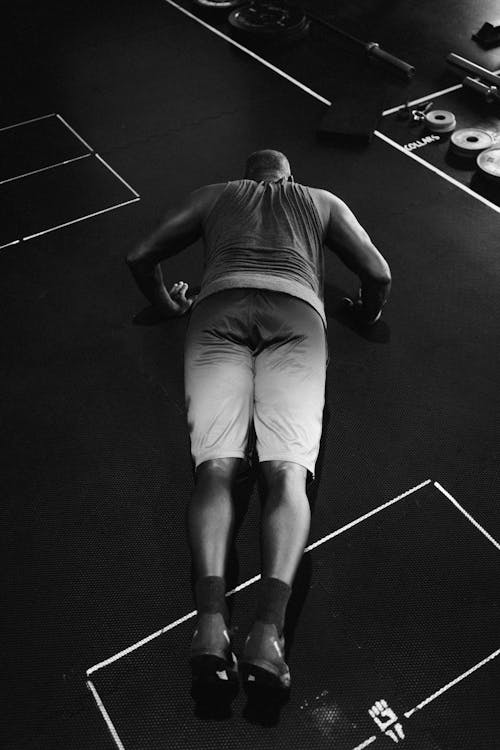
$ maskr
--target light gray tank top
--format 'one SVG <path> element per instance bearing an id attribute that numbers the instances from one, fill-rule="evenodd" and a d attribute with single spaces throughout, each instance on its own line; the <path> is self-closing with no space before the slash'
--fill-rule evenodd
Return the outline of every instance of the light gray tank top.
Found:
<path id="1" fill-rule="evenodd" d="M 308 187 L 283 180 L 258 183 L 250 179 L 228 182 L 205 220 L 203 228 L 205 247 L 204 271 L 200 292 L 195 305 L 209 295 L 229 288 L 248 287 L 275 290 L 303 299 L 317 310 L 326 326 L 323 297 L 324 265 L 322 223 Z"/>

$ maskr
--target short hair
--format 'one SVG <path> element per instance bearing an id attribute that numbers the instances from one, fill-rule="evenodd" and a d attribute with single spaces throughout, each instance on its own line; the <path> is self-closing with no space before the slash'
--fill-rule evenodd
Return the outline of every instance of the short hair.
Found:
<path id="1" fill-rule="evenodd" d="M 289 177 L 291 173 L 290 165 L 287 157 L 281 152 L 269 149 L 264 149 L 251 153 L 246 160 L 245 175 L 246 179 L 255 179 L 255 177 L 261 177 L 265 175 L 278 175 L 281 177 Z"/>

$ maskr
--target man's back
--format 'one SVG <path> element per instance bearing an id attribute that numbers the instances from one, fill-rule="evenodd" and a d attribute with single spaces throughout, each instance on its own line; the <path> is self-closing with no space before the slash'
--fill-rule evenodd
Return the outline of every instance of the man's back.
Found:
<path id="1" fill-rule="evenodd" d="M 307 190 L 320 221 L 324 241 L 329 221 L 330 211 L 330 198 L 333 197 L 328 191 L 294 182 L 284 180 L 280 180 L 273 182 L 268 181 L 259 183 L 253 180 L 247 180 L 246 179 L 220 183 L 208 184 L 196 190 L 194 194 L 197 198 L 198 206 L 205 220 L 219 199 L 226 190 L 228 185 L 235 183 L 252 183 L 257 186 L 264 185 L 277 185 L 284 184 L 285 188 L 291 185 Z"/>
<path id="2" fill-rule="evenodd" d="M 211 294 L 228 288 L 243 287 L 263 288 L 287 293 L 300 298 L 312 305 L 324 320 L 323 299 L 323 283 L 324 271 L 323 248 L 325 226 L 318 210 L 312 188 L 284 180 L 258 182 L 244 179 L 202 189 L 206 197 L 202 223 L 205 246 L 205 267 L 199 300 Z"/>

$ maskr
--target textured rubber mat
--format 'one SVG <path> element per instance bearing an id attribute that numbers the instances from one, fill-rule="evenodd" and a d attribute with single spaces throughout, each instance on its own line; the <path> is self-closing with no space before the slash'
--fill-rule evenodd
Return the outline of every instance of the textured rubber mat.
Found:
<path id="1" fill-rule="evenodd" d="M 492 691 L 499 665 L 493 661 L 477 666 L 498 648 L 499 615 L 497 585 L 500 561 L 495 546 L 437 489 L 429 484 L 325 542 L 311 552 L 313 572 L 309 588 L 303 592 L 300 617 L 289 616 L 286 633 L 293 686 L 289 704 L 273 712 L 269 706 L 257 708 L 240 694 L 223 716 L 204 716 L 189 697 L 190 681 L 186 661 L 194 621 L 192 617 L 90 676 L 125 748 L 213 748 L 238 746 L 244 748 L 303 747 L 351 750 L 376 742 L 379 748 L 404 743 L 404 747 L 420 749 L 454 746 L 436 739 L 452 730 L 459 739 L 461 726 L 485 743 L 494 741 L 496 721 Z M 240 653 L 254 607 L 252 586 L 238 593 L 233 614 L 236 653 Z M 474 699 L 463 700 L 463 689 L 469 694 L 473 685 Z"/>

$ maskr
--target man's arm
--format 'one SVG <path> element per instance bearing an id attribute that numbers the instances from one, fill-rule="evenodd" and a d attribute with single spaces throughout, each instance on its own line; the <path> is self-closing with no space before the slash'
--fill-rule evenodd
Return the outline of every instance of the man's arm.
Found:
<path id="1" fill-rule="evenodd" d="M 323 192 L 323 196 L 328 205 L 328 222 L 326 230 L 325 242 L 338 256 L 348 268 L 358 275 L 361 282 L 360 299 L 356 304 L 356 312 L 362 322 L 370 324 L 379 319 L 384 305 L 389 297 L 391 286 L 391 274 L 389 265 L 374 245 L 366 232 L 345 203 L 330 193 Z"/>
<path id="2" fill-rule="evenodd" d="M 175 300 L 171 297 L 164 284 L 160 262 L 178 253 L 199 239 L 202 233 L 202 222 L 206 201 L 206 193 L 203 188 L 191 194 L 176 206 L 168 211 L 162 223 L 153 234 L 127 255 L 126 261 L 139 288 L 155 308 L 167 317 L 181 315 L 191 306 L 191 302 L 184 297 L 188 285 L 184 285 L 184 293 L 179 295 L 176 291 Z"/>

